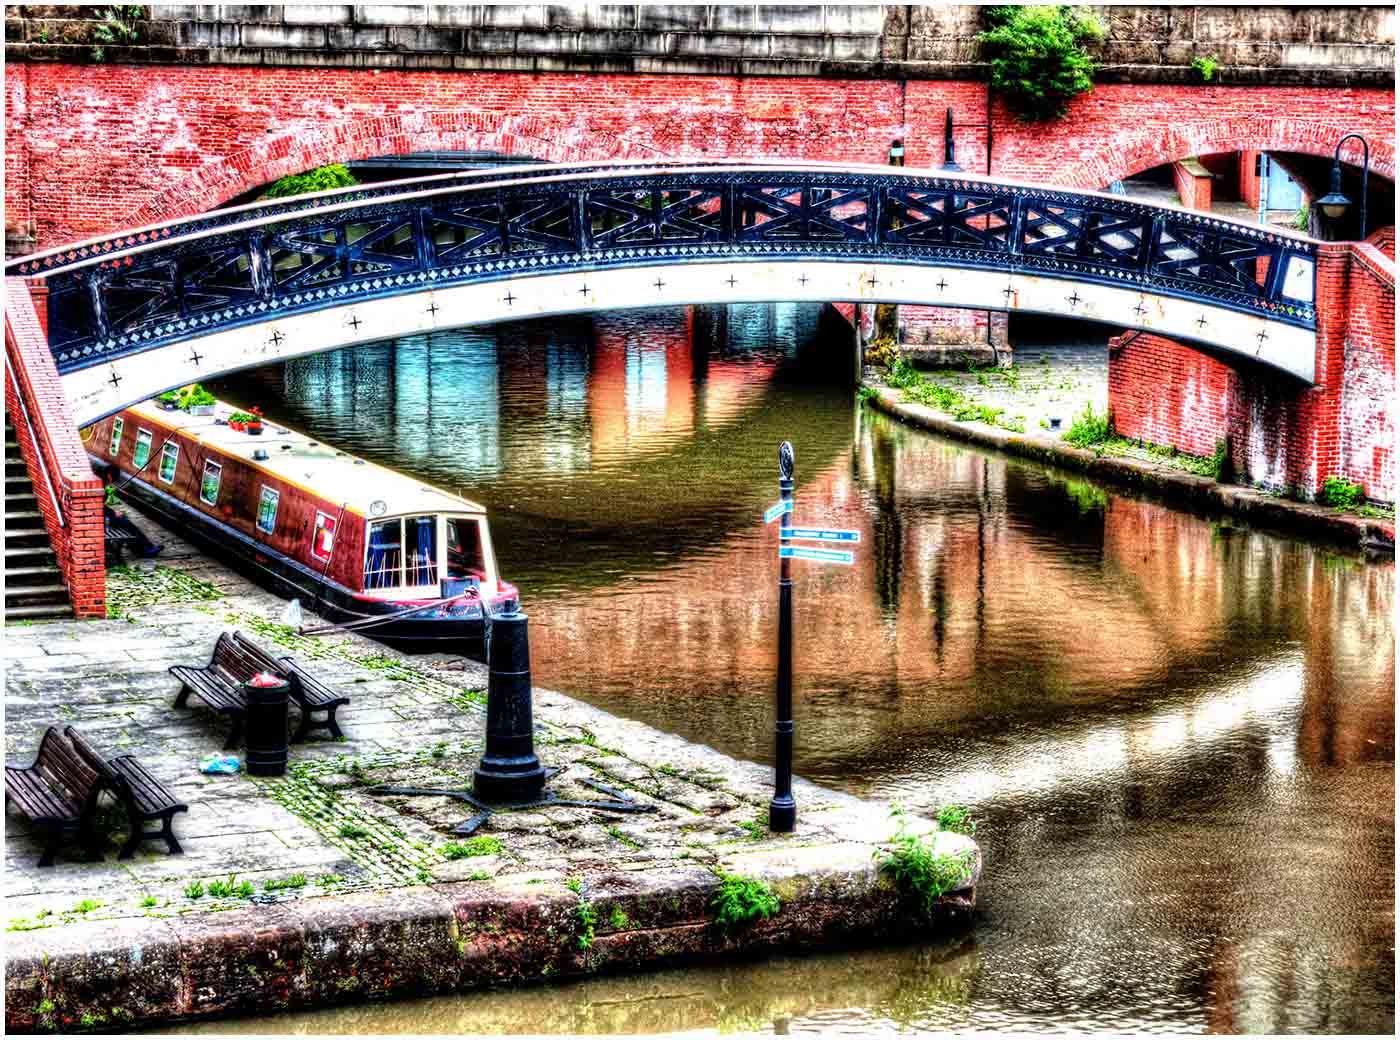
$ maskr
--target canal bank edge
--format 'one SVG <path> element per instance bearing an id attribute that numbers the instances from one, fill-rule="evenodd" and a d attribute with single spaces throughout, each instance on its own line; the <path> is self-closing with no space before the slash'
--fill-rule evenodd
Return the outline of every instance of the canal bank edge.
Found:
<path id="1" fill-rule="evenodd" d="M 975 850 L 973 885 L 943 897 L 932 917 L 920 917 L 873 861 L 873 844 L 863 841 L 752 852 L 726 857 L 719 870 L 767 881 L 783 905 L 773 917 L 730 932 L 716 924 L 708 907 L 720 883 L 717 873 L 699 866 L 623 869 L 594 879 L 575 893 L 558 871 L 510 875 L 489 883 L 461 882 L 321 898 L 176 919 L 129 919 L 7 936 L 6 1023 L 9 1030 L 69 1032 L 88 1027 L 105 1031 L 223 1015 L 304 1009 L 383 998 L 429 995 L 502 983 L 530 982 L 649 968 L 691 959 L 792 950 L 813 950 L 918 936 L 931 925 L 955 925 L 969 918 L 982 865 L 977 845 L 962 835 L 943 833 L 938 845 Z M 593 909 L 597 928 L 585 950 L 577 939 L 582 906 Z"/>
<path id="2" fill-rule="evenodd" d="M 977 422 L 960 422 L 929 407 L 899 399 L 900 391 L 863 381 L 860 385 L 875 393 L 866 400 L 879 410 L 909 424 L 945 436 L 1079 472 L 1108 481 L 1149 492 L 1217 514 L 1239 516 L 1258 524 L 1355 548 L 1394 555 L 1395 522 L 1337 513 L 1326 507 L 1284 499 L 1240 485 L 1229 484 L 1138 459 L 1102 455 L 1064 443 L 1060 438 L 1030 433 L 1016 433 Z"/>

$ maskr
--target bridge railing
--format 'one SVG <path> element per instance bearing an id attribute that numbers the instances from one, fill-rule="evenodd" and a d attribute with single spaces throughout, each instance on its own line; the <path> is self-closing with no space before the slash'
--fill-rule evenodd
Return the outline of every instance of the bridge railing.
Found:
<path id="1" fill-rule="evenodd" d="M 67 372 L 194 335 L 340 304 L 443 286 L 573 270 L 715 261 L 795 259 L 893 262 L 1033 274 L 1194 299 L 1291 325 L 1314 329 L 1315 242 L 1281 231 L 1115 196 L 879 167 L 703 164 L 633 168 L 584 166 L 500 170 L 370 187 L 253 211 L 233 220 L 217 214 L 15 261 L 7 270 L 48 280 L 50 339 L 60 371 Z"/>

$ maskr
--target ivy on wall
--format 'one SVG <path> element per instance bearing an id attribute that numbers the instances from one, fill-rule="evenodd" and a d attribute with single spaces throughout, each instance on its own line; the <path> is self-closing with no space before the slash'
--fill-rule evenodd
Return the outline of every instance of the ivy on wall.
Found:
<path id="1" fill-rule="evenodd" d="M 1011 108 L 1027 121 L 1049 121 L 1064 117 L 1071 99 L 1092 89 L 1096 65 L 1082 45 L 1103 40 L 1105 30 L 1101 23 L 1089 12 L 1064 5 L 997 6 L 984 9 L 983 19 L 989 28 L 977 36 L 984 59 L 990 63 L 992 89 L 1003 96 Z"/>
<path id="2" fill-rule="evenodd" d="M 285 176 L 272 183 L 264 193 L 262 198 L 275 199 L 357 185 L 357 180 L 343 164 L 330 164 L 315 169 Z"/>

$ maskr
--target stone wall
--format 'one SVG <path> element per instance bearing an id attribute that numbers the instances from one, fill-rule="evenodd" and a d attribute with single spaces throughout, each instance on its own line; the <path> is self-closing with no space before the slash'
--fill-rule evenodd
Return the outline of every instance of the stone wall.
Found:
<path id="1" fill-rule="evenodd" d="M 95 44 L 101 47 L 100 61 L 112 62 L 503 71 L 853 76 L 860 78 L 986 78 L 975 37 L 984 26 L 976 5 L 569 5 L 395 4 L 149 5 L 130 43 L 102 44 L 92 35 L 100 6 L 14 5 L 6 9 L 7 61 L 93 62 Z M 1220 63 L 1217 84 L 1387 85 L 1393 83 L 1393 7 L 1090 6 L 1108 31 L 1103 42 L 1091 48 L 1103 67 L 1100 82 L 1200 83 L 1191 60 L 1210 56 Z"/>

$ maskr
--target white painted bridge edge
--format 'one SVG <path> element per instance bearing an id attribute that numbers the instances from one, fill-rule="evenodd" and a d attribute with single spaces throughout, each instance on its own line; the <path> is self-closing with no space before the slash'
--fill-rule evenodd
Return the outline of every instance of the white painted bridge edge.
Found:
<path id="1" fill-rule="evenodd" d="M 80 427 L 173 387 L 230 372 L 361 343 L 510 320 L 645 307 L 780 301 L 895 303 L 1040 313 L 1098 321 L 1129 329 L 1139 329 L 1245 356 L 1312 383 L 1315 375 L 1315 332 L 1198 301 L 1180 299 L 1137 288 L 1119 288 L 1035 275 L 926 265 L 775 260 L 770 262 L 723 262 L 619 268 L 541 275 L 448 287 L 360 302 L 194 337 L 68 374 L 62 380 L 75 419 Z"/>

